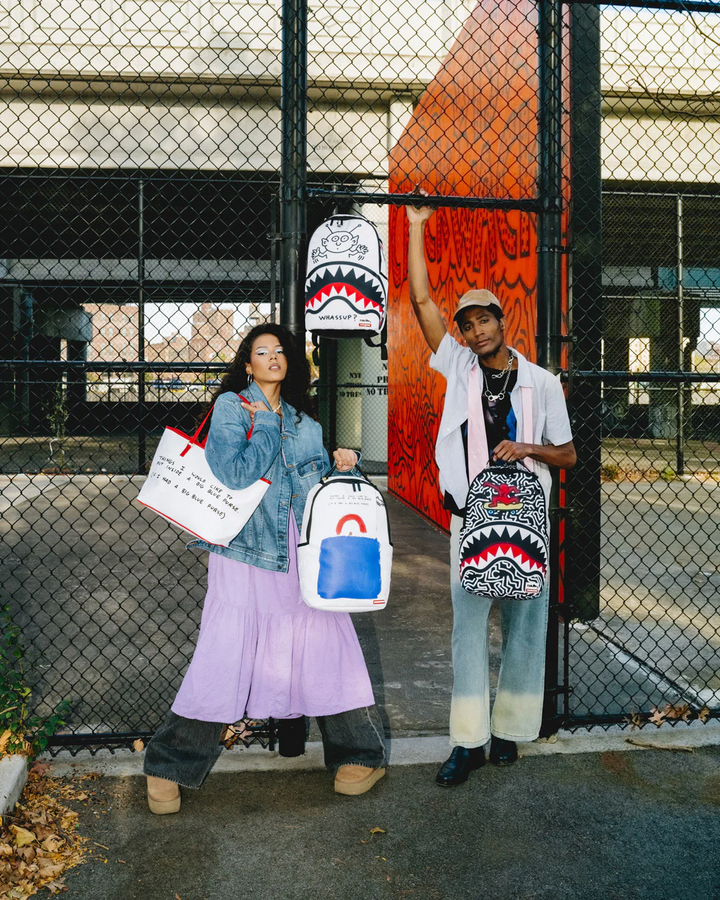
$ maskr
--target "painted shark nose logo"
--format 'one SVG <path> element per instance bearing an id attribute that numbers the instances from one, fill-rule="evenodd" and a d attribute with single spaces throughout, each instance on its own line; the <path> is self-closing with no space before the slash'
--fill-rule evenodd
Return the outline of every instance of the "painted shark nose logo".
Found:
<path id="1" fill-rule="evenodd" d="M 482 505 L 487 509 L 492 509 L 505 511 L 510 510 L 521 509 L 524 503 L 520 498 L 518 488 L 510 485 L 485 482 L 482 487 L 488 488 L 492 495 L 491 500 Z"/>

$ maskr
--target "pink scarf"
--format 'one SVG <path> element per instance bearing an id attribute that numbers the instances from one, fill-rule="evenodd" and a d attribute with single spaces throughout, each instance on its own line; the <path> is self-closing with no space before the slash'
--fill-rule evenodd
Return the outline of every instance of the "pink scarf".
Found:
<path id="1" fill-rule="evenodd" d="M 488 465 L 489 457 L 482 402 L 483 384 L 479 365 L 476 360 L 470 369 L 468 389 L 468 466 L 470 483 Z M 522 437 L 518 436 L 518 441 L 533 444 L 532 387 L 528 386 L 520 386 L 522 410 Z M 523 461 L 530 471 L 535 471 L 535 462 L 529 457 Z"/>

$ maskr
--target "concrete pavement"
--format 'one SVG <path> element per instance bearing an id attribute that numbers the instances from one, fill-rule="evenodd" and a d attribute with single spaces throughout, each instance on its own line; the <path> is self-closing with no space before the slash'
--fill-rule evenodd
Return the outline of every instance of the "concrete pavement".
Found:
<path id="1" fill-rule="evenodd" d="M 263 900 L 583 900 L 718 900 L 720 889 L 717 848 L 720 838 L 720 748 L 703 748 L 693 752 L 607 752 L 523 758 L 511 769 L 488 766 L 472 775 L 469 783 L 449 790 L 434 785 L 435 765 L 393 767 L 371 792 L 357 799 L 334 795 L 325 771 L 212 774 L 199 792 L 186 791 L 180 815 L 157 818 L 146 810 L 142 777 L 102 778 L 93 784 L 94 795 L 80 809 L 80 830 L 94 840 L 92 860 L 68 874 L 68 900 L 229 900 L 247 896 Z"/>

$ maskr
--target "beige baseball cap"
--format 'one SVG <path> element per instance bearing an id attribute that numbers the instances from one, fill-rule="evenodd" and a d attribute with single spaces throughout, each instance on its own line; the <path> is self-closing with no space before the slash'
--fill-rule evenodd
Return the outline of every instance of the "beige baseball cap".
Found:
<path id="1" fill-rule="evenodd" d="M 475 289 L 467 292 L 461 297 L 455 313 L 453 317 L 455 321 L 457 321 L 459 313 L 468 307 L 475 306 L 487 307 L 493 305 L 499 308 L 503 312 L 501 303 L 493 293 L 485 289 Z"/>

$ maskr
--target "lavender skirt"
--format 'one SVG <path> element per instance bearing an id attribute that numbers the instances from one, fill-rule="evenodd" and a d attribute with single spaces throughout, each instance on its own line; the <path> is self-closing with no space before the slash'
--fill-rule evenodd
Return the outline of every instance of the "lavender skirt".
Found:
<path id="1" fill-rule="evenodd" d="M 171 710 L 186 718 L 231 724 L 246 716 L 253 718 L 292 718 L 300 715 L 324 716 L 375 704 L 367 667 L 349 614 L 321 612 L 307 607 L 301 598 L 297 568 L 298 528 L 291 513 L 288 540 L 290 562 L 288 574 L 259 568 L 210 552 L 207 591 L 196 650 Z"/>

